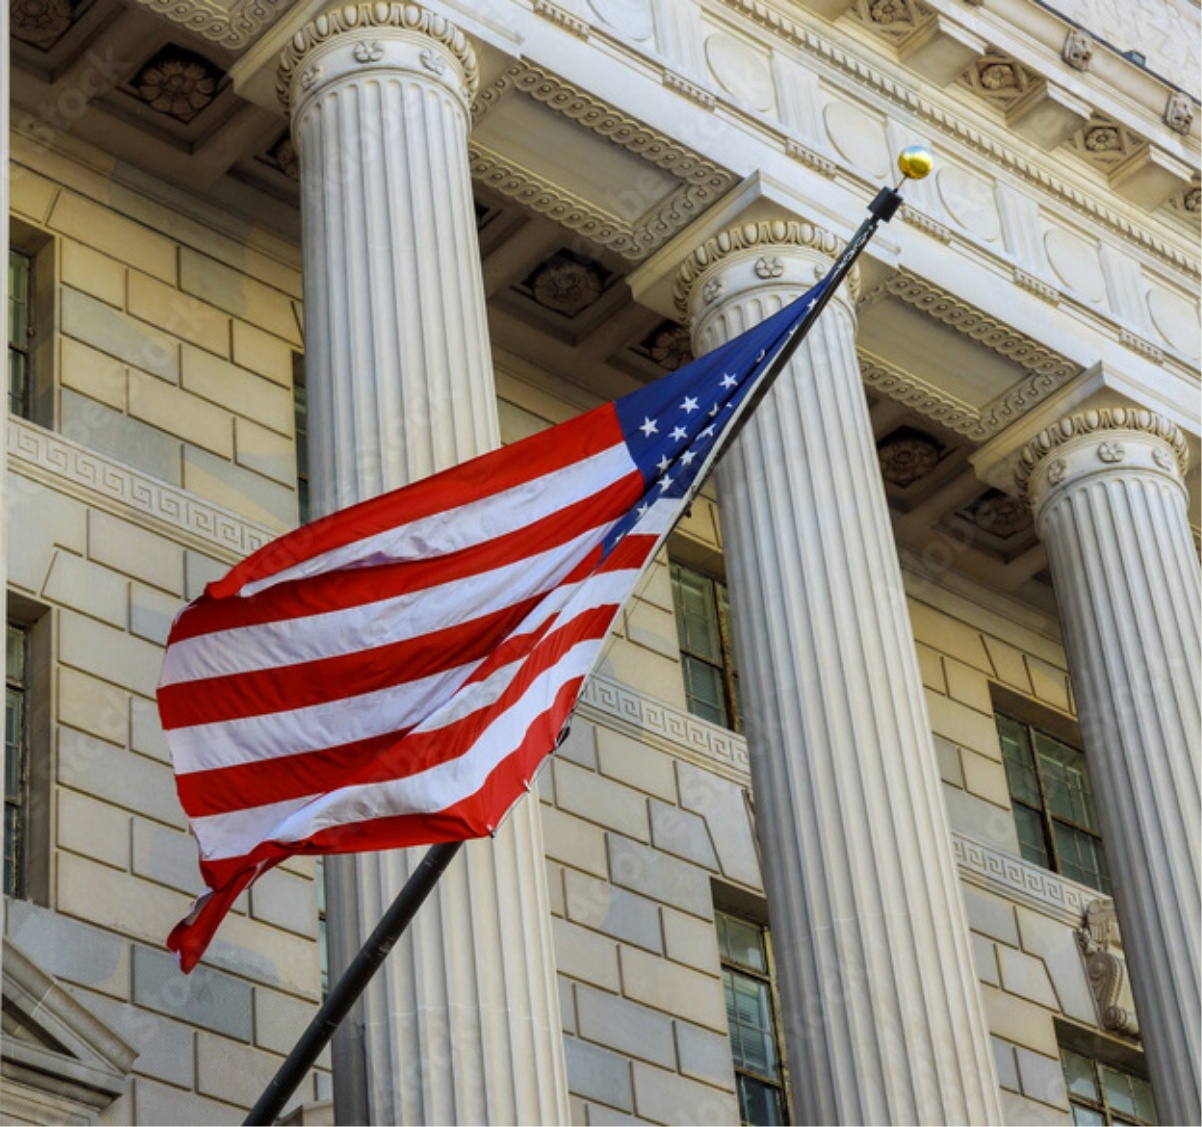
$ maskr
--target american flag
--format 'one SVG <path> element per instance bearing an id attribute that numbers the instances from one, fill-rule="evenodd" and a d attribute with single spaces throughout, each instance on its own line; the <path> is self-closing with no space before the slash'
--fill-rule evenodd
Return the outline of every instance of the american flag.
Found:
<path id="1" fill-rule="evenodd" d="M 174 763 L 179 798 L 198 842 L 205 892 L 167 940 L 186 972 L 196 964 L 233 901 L 256 877 L 292 854 L 352 852 L 458 840 L 490 834 L 526 788 L 544 756 L 554 748 L 621 608 L 720 448 L 719 440 L 816 299 L 817 287 L 756 328 L 641 390 L 532 437 L 300 528 L 251 555 L 180 612 L 170 633 L 158 693 L 159 711 Z"/>

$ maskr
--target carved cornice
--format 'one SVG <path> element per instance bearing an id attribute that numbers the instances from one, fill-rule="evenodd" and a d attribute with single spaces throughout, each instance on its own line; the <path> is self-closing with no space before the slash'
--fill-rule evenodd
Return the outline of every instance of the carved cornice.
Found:
<path id="1" fill-rule="evenodd" d="M 395 28 L 424 35 L 443 45 L 457 60 L 462 68 L 468 100 L 475 98 L 479 85 L 479 72 L 474 51 L 462 31 L 444 17 L 426 10 L 413 3 L 378 2 L 349 5 L 323 13 L 308 23 L 292 37 L 281 52 L 276 89 L 285 111 L 289 109 L 292 80 L 311 51 L 339 35 L 359 30 Z"/>
<path id="2" fill-rule="evenodd" d="M 971 439 L 981 440 L 989 436 L 981 424 L 979 411 L 968 404 L 940 390 L 933 385 L 890 366 L 876 357 L 861 351 L 858 355 L 862 377 L 867 386 L 909 407 L 919 414 Z"/>
<path id="3" fill-rule="evenodd" d="M 760 0 L 722 0 L 723 5 L 773 33 L 776 37 L 819 58 L 900 107 L 907 116 L 927 122 L 986 157 L 989 162 L 1008 169 L 1070 207 L 1196 278 L 1202 273 L 1202 263 L 1186 251 L 1159 237 L 1100 201 L 936 103 L 916 92 L 912 85 L 887 74 L 853 53 L 828 41 Z"/>
<path id="4" fill-rule="evenodd" d="M 517 64 L 479 94 L 472 107 L 477 122 L 495 112 L 508 99 L 522 94 L 643 160 L 679 181 L 681 186 L 640 218 L 637 226 L 560 187 L 475 141 L 468 146 L 473 177 L 501 195 L 507 196 L 631 260 L 640 260 L 693 220 L 733 186 L 736 179 L 731 173 L 541 68 Z"/>
<path id="5" fill-rule="evenodd" d="M 1016 364 L 1050 379 L 1058 386 L 1080 372 L 1080 366 L 921 278 L 900 270 L 882 284 L 883 291 L 895 297 L 937 321 L 967 336 Z"/>
<path id="6" fill-rule="evenodd" d="M 292 0 L 237 0 L 228 7 L 212 0 L 136 0 L 138 5 L 173 23 L 180 24 L 193 34 L 234 52 L 245 50 L 279 14 L 290 6 Z"/>
<path id="7" fill-rule="evenodd" d="M 692 251 L 679 268 L 673 291 L 675 306 L 682 315 L 686 314 L 689 294 L 699 278 L 717 263 L 729 256 L 740 252 L 767 249 L 777 246 L 795 246 L 813 250 L 833 260 L 841 246 L 840 241 L 830 232 L 809 222 L 776 220 L 768 222 L 746 224 L 711 237 Z"/>
<path id="8" fill-rule="evenodd" d="M 529 97 L 677 178 L 712 193 L 714 198 L 732 188 L 736 179 L 732 173 L 700 156 L 671 138 L 622 113 L 543 68 L 520 64 L 512 68 L 479 97 L 479 105 L 503 99 L 509 89 Z"/>
<path id="9" fill-rule="evenodd" d="M 283 532 L 257 524 L 47 430 L 12 417 L 8 422 L 8 463 L 15 473 L 40 481 L 98 507 L 126 517 L 133 515 L 169 527 L 175 537 L 193 542 L 202 552 L 233 564 Z"/>
<path id="10" fill-rule="evenodd" d="M 1116 430 L 1143 433 L 1161 440 L 1171 448 L 1173 455 L 1155 459 L 1162 470 L 1169 471 L 1174 467 L 1183 479 L 1189 464 L 1188 448 L 1184 435 L 1175 424 L 1159 415 L 1141 408 L 1114 407 L 1088 410 L 1064 419 L 1042 431 L 1023 447 L 1014 465 L 1014 479 L 1021 498 L 1028 500 L 1032 474 L 1054 451 L 1074 439 L 1091 434 Z M 1118 455 L 1112 458 L 1100 452 L 1104 461 L 1121 461 L 1121 446 L 1112 444 Z"/>

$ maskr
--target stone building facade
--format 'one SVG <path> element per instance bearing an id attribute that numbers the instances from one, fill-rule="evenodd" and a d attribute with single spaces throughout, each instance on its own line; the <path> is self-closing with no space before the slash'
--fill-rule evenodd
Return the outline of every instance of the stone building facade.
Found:
<path id="1" fill-rule="evenodd" d="M 495 839 L 469 845 L 290 1107 L 289 1122 L 1199 1122 L 1199 653 L 1198 6 L 1189 0 L 1124 5 L 1114 0 L 489 0 L 337 8 L 296 0 L 14 4 L 8 29 L 9 411 L 4 478 L 8 661 L 1 1115 L 7 1122 L 240 1123 L 345 962 L 415 861 L 405 854 L 283 864 L 243 895 L 198 970 L 183 978 L 162 943 L 201 886 L 153 699 L 171 617 L 232 563 L 298 522 L 552 425 L 634 389 L 754 323 L 819 278 L 908 143 L 926 143 L 936 164 L 873 244 L 628 606 L 563 743 Z"/>

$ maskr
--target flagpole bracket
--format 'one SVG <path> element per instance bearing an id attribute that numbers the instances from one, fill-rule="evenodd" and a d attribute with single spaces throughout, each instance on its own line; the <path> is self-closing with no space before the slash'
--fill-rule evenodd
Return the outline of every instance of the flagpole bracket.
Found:
<path id="1" fill-rule="evenodd" d="M 887 223 L 893 218 L 903 201 L 901 194 L 895 188 L 883 187 L 867 209 L 878 222 Z"/>

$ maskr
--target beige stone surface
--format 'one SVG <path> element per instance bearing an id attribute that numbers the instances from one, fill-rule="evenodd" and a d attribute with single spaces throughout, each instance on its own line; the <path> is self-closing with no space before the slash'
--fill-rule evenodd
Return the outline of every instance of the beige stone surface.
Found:
<path id="1" fill-rule="evenodd" d="M 949 696 L 955 700 L 989 716 L 993 715 L 994 710 L 989 688 L 989 678 L 980 671 L 949 658 L 945 662 Z"/>
<path id="2" fill-rule="evenodd" d="M 234 318 L 232 329 L 232 356 L 235 363 L 262 376 L 290 389 L 293 382 L 293 356 L 296 349 L 290 344 L 242 320 Z"/>
<path id="3" fill-rule="evenodd" d="M 287 437 L 293 434 L 294 409 L 291 390 L 199 348 L 186 344 L 181 351 L 181 384 L 185 389 L 226 409 L 272 429 Z"/>
<path id="4" fill-rule="evenodd" d="M 551 807 L 543 806 L 542 811 L 543 832 L 547 855 L 567 865 L 604 877 L 608 875 L 608 866 L 604 831 L 599 827 Z"/>
<path id="5" fill-rule="evenodd" d="M 106 513 L 93 510 L 88 517 L 88 555 L 93 560 L 176 595 L 183 593 L 183 548 L 166 539 Z"/>
<path id="6" fill-rule="evenodd" d="M 106 863 L 116 869 L 125 870 L 130 867 L 130 815 L 124 811 L 73 790 L 59 789 L 56 794 L 57 847 Z"/>
<path id="7" fill-rule="evenodd" d="M 92 398 L 107 404 L 120 411 L 125 411 L 127 404 L 127 368 L 125 363 L 68 336 L 61 339 L 59 371 L 62 383 Z"/>
<path id="8" fill-rule="evenodd" d="M 225 458 L 233 458 L 234 450 L 232 416 L 227 410 L 175 388 L 162 380 L 131 370 L 129 378 L 129 411 L 131 415 L 163 430 L 175 433 L 187 442 L 200 446 Z"/>
<path id="9" fill-rule="evenodd" d="M 70 552 L 55 550 L 42 591 L 43 597 L 52 602 L 98 618 L 115 626 L 125 626 L 128 620 L 130 599 L 129 581 L 126 577 L 93 563 Z"/>
<path id="10" fill-rule="evenodd" d="M 622 988 L 622 982 L 618 961 L 618 943 L 589 929 L 556 917 L 552 922 L 558 974 L 584 981 L 616 993 Z"/>
<path id="11" fill-rule="evenodd" d="M 1058 1056 L 1058 1044 L 1051 1010 L 988 985 L 981 986 L 990 1032 L 1006 1040 L 1047 1056 Z"/>
<path id="12" fill-rule="evenodd" d="M 927 688 L 941 694 L 948 694 L 948 688 L 941 655 L 932 647 L 916 642 L 916 647 L 923 684 Z"/>
<path id="13" fill-rule="evenodd" d="M 140 223 L 134 222 L 105 207 L 71 192 L 63 192 L 56 199 L 49 220 L 49 226 L 57 232 L 102 252 L 119 261 L 133 265 L 165 282 L 174 283 L 177 276 L 176 248 L 170 240 Z"/>
<path id="14" fill-rule="evenodd" d="M 960 752 L 965 789 L 971 793 L 1007 810 L 1010 810 L 1010 798 L 1008 785 L 1003 764 L 992 758 L 980 754 L 963 747 Z"/>
<path id="15" fill-rule="evenodd" d="M 720 978 L 704 974 L 633 947 L 622 944 L 619 950 L 624 993 L 629 997 L 670 1014 L 678 1014 L 688 1020 L 721 1032 L 727 1031 L 727 1022 Z"/>
<path id="16" fill-rule="evenodd" d="M 195 299 L 173 286 L 136 271 L 129 271 L 127 309 L 130 314 L 159 328 L 180 340 L 190 342 L 220 356 L 229 357 L 231 336 L 230 317 L 206 303 Z"/>
<path id="17" fill-rule="evenodd" d="M 927 692 L 927 707 L 933 732 L 979 753 L 1001 761 L 1001 752 L 994 718 L 948 698 Z"/>
<path id="18" fill-rule="evenodd" d="M 81 243 L 63 239 L 60 260 L 62 282 L 118 308 L 123 308 L 126 298 L 126 266 L 116 259 L 100 253 Z"/>
<path id="19" fill-rule="evenodd" d="M 918 600 L 910 599 L 907 604 L 915 639 L 988 675 L 992 675 L 994 670 L 978 630 Z"/>
<path id="20" fill-rule="evenodd" d="M 650 839 L 650 831 L 645 797 L 638 791 L 587 771 L 568 761 L 558 761 L 553 764 L 557 801 L 559 809 L 646 843 Z"/>
<path id="21" fill-rule="evenodd" d="M 596 741 L 598 768 L 602 774 L 668 802 L 677 802 L 677 791 L 672 757 L 605 726 L 597 726 Z"/>

